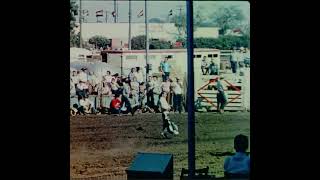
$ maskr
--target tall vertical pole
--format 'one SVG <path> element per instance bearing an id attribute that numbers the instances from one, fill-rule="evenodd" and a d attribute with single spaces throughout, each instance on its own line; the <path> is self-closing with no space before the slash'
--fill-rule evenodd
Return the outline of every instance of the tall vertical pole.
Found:
<path id="1" fill-rule="evenodd" d="M 195 123 L 194 102 L 194 71 L 193 56 L 194 52 L 193 47 L 193 1 L 191 0 L 187 0 L 186 2 L 187 10 L 186 8 L 187 22 L 187 51 L 188 59 L 187 57 L 188 82 L 187 93 L 189 98 L 188 107 L 188 161 L 189 177 L 193 177 L 195 174 Z"/>
<path id="2" fill-rule="evenodd" d="M 148 28 L 148 24 L 147 9 L 147 0 L 145 0 L 145 28 L 146 38 L 145 43 L 146 41 L 145 45 L 146 43 L 146 81 L 147 83 L 149 72 L 149 67 L 148 63 L 149 65 L 148 59 L 149 43 L 149 38 L 148 33 L 149 35 Z"/>
<path id="3" fill-rule="evenodd" d="M 116 17 L 118 12 L 116 12 L 116 0 L 114 0 L 114 10 L 115 14 L 114 19 L 114 23 L 116 23 Z"/>
<path id="4" fill-rule="evenodd" d="M 79 39 L 80 44 L 80 48 L 84 47 L 81 45 L 83 44 L 82 39 L 82 0 L 79 0 L 79 7 L 80 11 L 79 18 L 79 24 L 80 30 L 79 28 L 80 32 L 79 31 L 80 35 L 80 41 Z"/>
<path id="5" fill-rule="evenodd" d="M 116 5 L 117 9 L 116 7 L 117 11 L 116 9 L 116 15 L 117 23 L 119 23 L 119 8 L 118 10 L 119 5 L 118 2 L 119 4 L 118 0 L 115 2 L 117 2 Z"/>
<path id="6" fill-rule="evenodd" d="M 107 24 L 108 22 L 108 15 L 109 11 L 106 10 L 106 20 L 105 18 L 106 22 Z"/>
<path id="7" fill-rule="evenodd" d="M 123 76 L 123 53 L 121 53 L 121 76 Z"/>
<path id="8" fill-rule="evenodd" d="M 182 27 L 183 23 L 182 22 L 182 7 L 180 4 L 179 8 L 180 6 L 179 11 L 179 17 L 180 25 L 180 29 L 179 33 L 181 36 L 181 32 L 183 28 Z"/>
<path id="9" fill-rule="evenodd" d="M 129 34 L 128 45 L 128 49 L 131 50 L 131 11 L 132 13 L 131 4 L 131 0 L 129 0 Z"/>

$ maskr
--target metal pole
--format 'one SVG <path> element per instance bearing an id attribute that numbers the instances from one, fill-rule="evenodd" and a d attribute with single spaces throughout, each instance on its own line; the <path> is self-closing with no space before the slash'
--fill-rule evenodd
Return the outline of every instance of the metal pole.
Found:
<path id="1" fill-rule="evenodd" d="M 116 14 L 117 23 L 119 23 L 119 13 L 118 9 L 119 5 L 117 0 L 117 6 L 116 4 L 117 9 Z"/>
<path id="2" fill-rule="evenodd" d="M 114 16 L 114 23 L 116 23 L 116 17 L 118 12 L 116 12 L 116 0 L 114 0 L 114 12 L 116 16 Z"/>
<path id="3" fill-rule="evenodd" d="M 80 32 L 79 31 L 80 35 L 80 41 L 79 39 L 80 44 L 80 48 L 84 47 L 82 46 L 83 42 L 82 41 L 82 0 L 79 0 L 79 5 L 80 13 L 79 18 L 80 30 L 79 28 Z"/>
<path id="4" fill-rule="evenodd" d="M 149 65 L 147 64 L 149 64 L 148 59 L 149 43 L 148 30 L 148 25 L 147 10 L 147 0 L 145 0 L 145 25 L 146 41 L 145 39 L 146 45 L 146 81 L 147 83 L 149 72 L 149 68 L 148 70 Z"/>
<path id="5" fill-rule="evenodd" d="M 193 47 L 193 4 L 192 0 L 188 0 L 186 1 L 187 28 L 187 50 L 188 54 L 187 62 L 188 82 L 187 93 L 189 98 L 188 99 L 188 153 L 188 161 L 189 177 L 193 177 L 195 174 L 195 123 L 194 102 L 194 71 L 193 56 L 194 52 Z"/>
<path id="6" fill-rule="evenodd" d="M 129 0 L 129 34 L 128 45 L 128 49 L 131 50 L 131 11 L 132 13 L 131 6 L 131 0 Z"/>
<path id="7" fill-rule="evenodd" d="M 108 22 L 108 15 L 109 11 L 106 11 L 106 20 L 105 18 L 106 22 L 107 24 Z"/>
<path id="8" fill-rule="evenodd" d="M 123 54 L 121 52 L 121 77 L 123 74 Z"/>

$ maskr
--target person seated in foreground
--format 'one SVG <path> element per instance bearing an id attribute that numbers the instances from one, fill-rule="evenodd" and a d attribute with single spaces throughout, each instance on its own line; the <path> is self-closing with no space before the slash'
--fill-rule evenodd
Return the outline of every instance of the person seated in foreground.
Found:
<path id="1" fill-rule="evenodd" d="M 248 149 L 248 137 L 244 135 L 240 134 L 235 137 L 234 142 L 234 149 L 236 150 L 236 154 L 232 156 L 227 157 L 225 160 L 224 165 L 225 176 L 228 177 L 238 177 L 240 178 L 249 177 L 250 169 L 250 158 L 251 157 L 246 154 L 246 150 Z"/>
<path id="2" fill-rule="evenodd" d="M 79 113 L 82 114 L 100 114 L 94 107 L 94 103 L 87 97 L 89 96 L 79 96 L 79 101 L 80 107 L 78 109 Z"/>
<path id="3" fill-rule="evenodd" d="M 121 111 L 121 98 L 120 96 L 122 95 L 118 94 L 115 94 L 114 98 L 111 100 L 110 107 L 110 112 L 111 114 L 120 115 Z"/>

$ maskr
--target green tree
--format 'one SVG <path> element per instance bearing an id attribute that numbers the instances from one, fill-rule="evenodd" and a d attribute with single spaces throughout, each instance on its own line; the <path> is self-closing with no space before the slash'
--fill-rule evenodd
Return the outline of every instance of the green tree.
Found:
<path id="1" fill-rule="evenodd" d="M 75 16 L 78 15 L 78 6 L 75 1 L 76 0 L 70 0 L 70 32 L 72 31 L 75 26 L 75 20 L 76 22 Z"/>
<path id="2" fill-rule="evenodd" d="M 178 30 L 179 36 L 178 38 L 185 38 L 185 37 L 187 33 L 187 30 L 186 15 L 184 11 L 182 14 L 181 12 L 181 16 L 179 15 L 174 15 L 174 16 L 170 18 L 169 22 L 172 23 L 174 23 Z M 197 27 L 199 27 L 200 26 L 202 21 L 203 21 L 203 17 L 200 10 L 198 10 L 194 13 L 193 22 L 193 30 L 196 31 Z"/>
<path id="3" fill-rule="evenodd" d="M 89 39 L 89 43 L 97 46 L 97 48 L 106 48 L 109 44 L 110 46 L 110 40 L 106 37 L 101 36 L 97 35 L 98 36 L 94 36 Z"/>
<path id="4" fill-rule="evenodd" d="M 221 7 L 216 10 L 210 17 L 211 17 L 213 23 L 217 25 L 217 26 L 221 28 L 221 34 L 225 34 L 226 32 L 226 30 L 234 28 L 238 26 L 245 18 L 243 13 L 241 9 L 237 6 L 231 6 L 229 7 Z"/>
<path id="5" fill-rule="evenodd" d="M 80 33 L 74 34 L 76 33 L 71 32 L 70 35 L 70 47 L 79 47 L 80 43 Z"/>
<path id="6" fill-rule="evenodd" d="M 171 42 L 162 40 L 153 40 L 149 39 L 149 49 L 171 49 L 172 47 Z M 141 50 L 145 49 L 145 39 L 146 39 L 145 35 L 142 35 L 134 37 L 131 40 L 131 48 L 134 50 Z"/>
<path id="7" fill-rule="evenodd" d="M 136 50 L 140 50 L 145 49 L 146 45 L 145 47 L 145 37 L 144 35 L 140 35 L 140 36 L 133 37 L 131 40 L 131 49 Z"/>

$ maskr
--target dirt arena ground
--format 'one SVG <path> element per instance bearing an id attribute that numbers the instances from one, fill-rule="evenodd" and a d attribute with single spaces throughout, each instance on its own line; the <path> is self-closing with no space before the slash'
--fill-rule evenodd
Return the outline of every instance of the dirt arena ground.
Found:
<path id="1" fill-rule="evenodd" d="M 118 117 L 109 115 L 96 115 L 70 117 L 70 175 L 72 179 L 126 179 L 125 169 L 129 167 L 134 157 L 137 152 L 161 152 L 172 153 L 174 156 L 174 174 L 176 180 L 180 176 L 181 168 L 187 168 L 187 113 L 181 114 L 170 114 L 171 119 L 179 126 L 180 134 L 172 139 L 164 139 L 160 136 L 160 132 L 162 125 L 161 114 L 138 114 L 134 116 L 122 116 Z M 204 168 L 208 165 L 210 173 L 219 176 L 223 176 L 223 162 L 226 155 L 234 152 L 233 147 L 233 140 L 234 136 L 240 133 L 250 136 L 250 112 L 227 112 L 222 115 L 214 113 L 196 113 L 196 168 Z"/>

